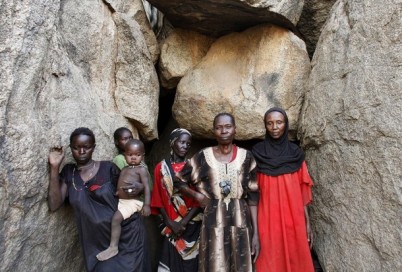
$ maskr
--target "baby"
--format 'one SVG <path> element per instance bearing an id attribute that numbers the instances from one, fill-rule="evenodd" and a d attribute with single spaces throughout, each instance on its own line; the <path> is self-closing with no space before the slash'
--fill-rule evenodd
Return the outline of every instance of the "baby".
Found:
<path id="1" fill-rule="evenodd" d="M 141 163 L 144 157 L 144 144 L 139 140 L 135 139 L 131 139 L 124 145 L 124 156 L 128 164 L 121 172 L 118 181 L 116 194 L 119 198 L 118 210 L 115 213 L 112 219 L 111 236 L 110 247 L 96 255 L 99 261 L 104 261 L 118 254 L 118 247 L 121 231 L 121 225 L 122 221 L 128 218 L 136 212 L 141 211 L 144 216 L 150 216 L 150 190 L 148 180 L 148 171 Z M 144 187 L 144 193 L 145 197 L 144 204 L 137 196 L 135 200 L 125 192 L 121 187 L 133 184 L 136 182 L 141 182 Z"/>

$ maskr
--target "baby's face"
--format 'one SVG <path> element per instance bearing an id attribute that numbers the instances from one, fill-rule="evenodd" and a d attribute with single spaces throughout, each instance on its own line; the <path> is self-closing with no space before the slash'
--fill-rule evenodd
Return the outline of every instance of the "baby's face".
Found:
<path id="1" fill-rule="evenodd" d="M 127 162 L 130 166 L 140 165 L 141 162 L 144 158 L 144 151 L 142 147 L 138 145 L 132 145 L 130 144 L 126 149 L 124 153 L 125 158 Z"/>

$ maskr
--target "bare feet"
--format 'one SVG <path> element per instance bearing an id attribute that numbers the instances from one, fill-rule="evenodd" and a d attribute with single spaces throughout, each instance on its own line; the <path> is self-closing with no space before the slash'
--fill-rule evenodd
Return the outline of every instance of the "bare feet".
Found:
<path id="1" fill-rule="evenodd" d="M 109 259 L 113 257 L 118 254 L 118 247 L 110 247 L 96 255 L 97 259 L 100 261 L 104 261 Z"/>

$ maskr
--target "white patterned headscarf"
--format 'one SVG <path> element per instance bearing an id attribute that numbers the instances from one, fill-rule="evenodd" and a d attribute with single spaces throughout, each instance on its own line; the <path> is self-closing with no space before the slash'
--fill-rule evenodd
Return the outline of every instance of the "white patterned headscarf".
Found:
<path id="1" fill-rule="evenodd" d="M 170 133 L 169 140 L 170 145 L 171 149 L 172 149 L 174 144 L 179 137 L 184 134 L 188 134 L 190 137 L 192 136 L 190 132 L 187 130 L 183 128 L 176 128 Z M 171 151 L 171 152 L 172 153 L 174 151 Z"/>

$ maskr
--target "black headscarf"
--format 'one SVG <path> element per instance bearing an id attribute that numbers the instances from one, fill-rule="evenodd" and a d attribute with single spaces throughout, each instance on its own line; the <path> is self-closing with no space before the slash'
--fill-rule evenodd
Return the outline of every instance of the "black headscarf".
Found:
<path id="1" fill-rule="evenodd" d="M 283 135 L 278 139 L 274 139 L 267 133 L 264 141 L 258 143 L 252 148 L 252 152 L 256 160 L 258 173 L 260 172 L 270 176 L 278 176 L 283 174 L 296 172 L 301 166 L 304 160 L 304 153 L 296 144 L 292 143 L 288 140 L 288 136 L 289 124 L 286 112 L 280 108 L 274 107 L 267 111 L 264 116 L 264 122 L 267 115 L 273 111 L 280 112 L 285 118 L 285 130 Z"/>

